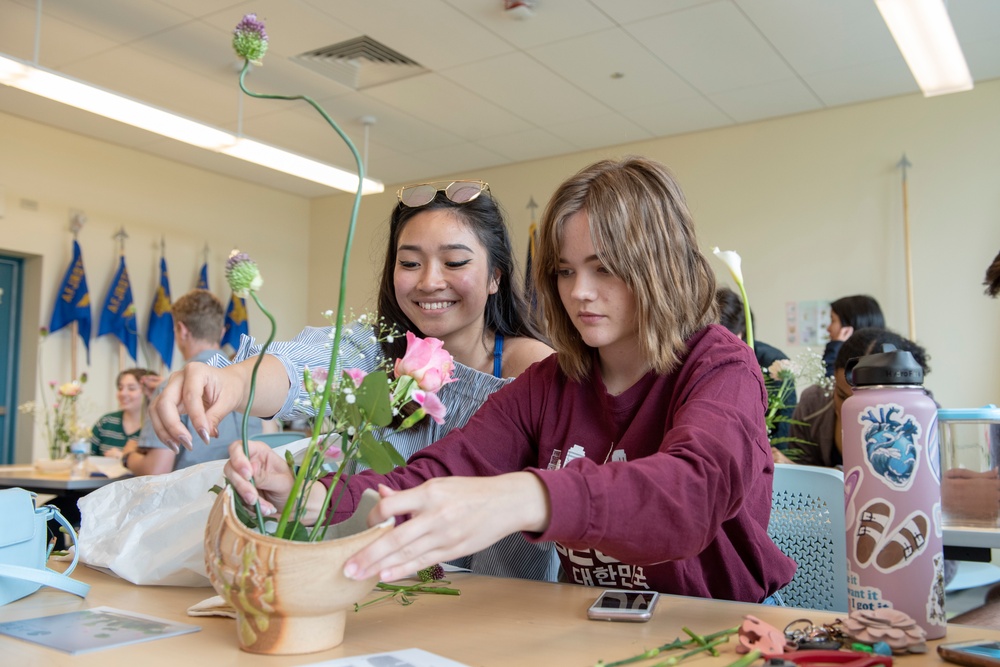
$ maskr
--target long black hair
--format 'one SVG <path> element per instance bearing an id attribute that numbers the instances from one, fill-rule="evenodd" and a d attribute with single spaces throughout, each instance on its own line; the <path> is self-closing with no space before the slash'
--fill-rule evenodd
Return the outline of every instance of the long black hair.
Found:
<path id="1" fill-rule="evenodd" d="M 402 231 L 410 219 L 424 211 L 447 210 L 467 225 L 487 252 L 489 277 L 499 270 L 498 290 L 487 298 L 484 313 L 484 337 L 488 331 L 508 337 L 529 337 L 539 339 L 539 334 L 530 321 L 528 306 L 514 274 L 517 266 L 504 214 L 499 204 L 486 191 L 470 202 L 458 204 L 448 199 L 444 192 L 439 192 L 429 204 L 418 207 L 408 207 L 399 202 L 391 214 L 388 244 L 378 294 L 378 314 L 386 326 L 392 326 L 401 332 L 411 331 L 418 336 L 425 336 L 403 312 L 396 299 L 393 277 L 397 260 L 397 249 Z M 385 341 L 381 344 L 385 358 L 394 359 L 404 356 L 406 345 L 405 337 L 395 336 L 392 342 Z"/>

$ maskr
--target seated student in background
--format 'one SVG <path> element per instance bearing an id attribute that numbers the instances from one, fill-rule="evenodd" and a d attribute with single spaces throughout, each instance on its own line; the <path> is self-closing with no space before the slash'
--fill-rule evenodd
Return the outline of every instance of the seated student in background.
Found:
<path id="1" fill-rule="evenodd" d="M 154 372 L 140 367 L 121 371 L 116 379 L 118 411 L 106 414 L 99 418 L 93 427 L 90 441 L 93 455 L 120 457 L 127 442 L 137 440 L 145 417 L 146 398 L 143 388 L 143 379 L 149 376 L 155 376 Z"/>
<path id="2" fill-rule="evenodd" d="M 455 381 L 442 387 L 437 395 L 447 409 L 442 425 L 429 418 L 409 429 L 383 434 L 405 459 L 467 422 L 489 396 L 534 363 L 549 356 L 554 351 L 542 342 L 527 318 L 529 310 L 521 291 L 511 241 L 502 208 L 483 181 L 467 180 L 400 187 L 389 223 L 388 242 L 378 290 L 377 318 L 400 333 L 411 332 L 420 337 L 437 337 L 456 362 Z M 291 341 L 272 343 L 262 363 L 257 386 L 272 379 L 288 392 L 276 418 L 294 418 L 309 406 L 303 383 L 303 368 L 329 368 L 331 327 L 308 327 Z M 515 534 L 452 564 L 481 574 L 555 581 L 560 567 L 552 543 L 532 544 Z M 380 368 L 385 360 L 404 356 L 406 336 L 396 335 L 392 341 L 374 342 L 372 325 L 356 321 L 346 328 L 353 333 L 341 341 L 340 366 L 370 372 Z M 242 395 L 248 390 L 249 375 L 261 349 L 246 340 L 233 359 L 238 362 L 224 371 L 191 365 L 174 381 L 196 382 L 194 376 L 233 377 L 241 384 L 235 393 Z"/>
<path id="3" fill-rule="evenodd" d="M 878 302 L 872 297 L 865 295 L 854 295 L 840 298 L 831 303 L 831 318 L 827 329 L 829 336 L 829 340 L 824 349 L 823 360 L 826 367 L 826 375 L 831 378 L 835 372 L 834 363 L 840 348 L 843 344 L 856 330 L 864 328 L 885 328 L 884 316 Z"/>
<path id="4" fill-rule="evenodd" d="M 243 414 L 231 411 L 218 423 L 218 437 L 212 445 L 192 451 L 183 450 L 177 453 L 159 440 L 149 422 L 144 424 L 137 441 L 130 441 L 125 448 L 122 463 L 133 475 L 164 474 L 206 461 L 226 458 L 229 444 L 240 437 Z M 176 345 L 187 364 L 203 364 L 222 352 L 219 346 L 224 330 L 224 306 L 209 290 L 195 289 L 181 296 L 171 307 Z M 250 417 L 249 434 L 257 434 L 265 430 L 260 418 Z M 183 419 L 186 428 L 193 434 L 194 429 L 186 415 Z"/>
<path id="5" fill-rule="evenodd" d="M 745 312 L 742 300 L 738 294 L 726 287 L 721 287 L 716 292 L 716 298 L 719 308 L 719 323 L 744 341 L 746 337 L 746 327 Z M 790 358 L 784 352 L 755 338 L 754 343 L 754 351 L 758 364 L 761 368 L 766 382 L 768 378 L 768 369 L 776 361 Z M 789 437 L 790 433 L 790 424 L 786 422 L 778 422 L 773 430 L 768 434 L 771 439 Z M 791 419 L 796 401 L 796 393 L 793 387 L 786 400 L 788 407 L 779 413 Z M 751 318 L 755 317 L 751 310 Z"/>
<path id="6" fill-rule="evenodd" d="M 896 349 L 909 351 L 923 370 L 925 377 L 930 371 L 929 356 L 923 347 L 887 329 L 875 328 L 857 329 L 841 346 L 835 360 L 834 386 L 831 392 L 818 385 L 813 385 L 803 390 L 792 418 L 805 424 L 792 424 L 790 431 L 791 436 L 814 444 L 794 443 L 792 453 L 787 455 L 775 450 L 775 463 L 795 463 L 831 467 L 842 466 L 842 434 L 840 415 L 842 404 L 854 392 L 846 380 L 845 369 L 849 359 L 883 351 L 881 345 L 886 342 L 894 345 Z"/>
<path id="7" fill-rule="evenodd" d="M 405 516 L 407 520 L 347 561 L 345 575 L 393 580 L 430 565 L 476 551 L 507 535 L 521 531 L 530 541 L 556 541 L 567 579 L 576 583 L 755 602 L 761 602 L 790 581 L 796 567 L 767 536 L 774 468 L 764 424 L 765 388 L 751 349 L 716 323 L 715 276 L 698 245 L 691 217 L 678 184 L 661 164 L 642 158 L 596 162 L 558 187 L 542 219 L 534 273 L 549 336 L 558 354 L 537 363 L 491 397 L 466 425 L 414 455 L 406 466 L 381 476 L 368 470 L 352 477 L 334 519 L 349 517 L 362 490 L 378 487 L 382 497 L 368 521 Z M 258 479 L 262 507 L 270 514 L 285 503 L 293 477 L 285 461 L 262 443 L 252 443 L 249 461 L 235 444 L 225 471 L 243 501 L 253 503 L 259 493 L 247 480 Z M 171 383 L 156 406 L 156 427 L 162 438 L 180 439 L 186 432 L 177 417 L 178 385 Z M 200 428 L 211 428 L 215 392 L 190 392 L 184 406 Z M 288 387 L 276 393 L 263 392 L 259 414 L 278 409 Z M 306 505 L 314 522 L 325 488 L 316 484 Z"/>

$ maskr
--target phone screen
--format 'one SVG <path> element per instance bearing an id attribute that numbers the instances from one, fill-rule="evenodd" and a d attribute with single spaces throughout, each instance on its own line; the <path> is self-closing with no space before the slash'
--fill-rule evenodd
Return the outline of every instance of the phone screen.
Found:
<path id="1" fill-rule="evenodd" d="M 996 659 L 1000 659 L 1000 642 L 985 642 L 983 643 L 964 646 L 961 650 L 966 652 L 984 656 Z"/>
<path id="2" fill-rule="evenodd" d="M 649 610 L 657 594 L 653 592 L 611 591 L 606 591 L 600 597 L 594 607 L 598 609 L 607 610 L 623 610 L 627 609 L 640 610 Z"/>
<path id="3" fill-rule="evenodd" d="M 1000 666 L 1000 642 L 984 640 L 980 640 L 951 644 L 939 645 L 937 649 L 942 658 L 948 661 L 973 667 L 989 667 Z"/>

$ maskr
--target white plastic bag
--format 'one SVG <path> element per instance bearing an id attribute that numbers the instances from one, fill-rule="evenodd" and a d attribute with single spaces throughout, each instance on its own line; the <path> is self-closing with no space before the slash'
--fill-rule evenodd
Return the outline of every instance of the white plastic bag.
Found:
<path id="1" fill-rule="evenodd" d="M 78 504 L 81 512 L 79 548 L 81 560 L 87 565 L 107 569 L 133 583 L 143 585 L 210 586 L 205 569 L 203 541 L 205 525 L 216 495 L 208 490 L 215 484 L 223 485 L 224 459 L 196 465 L 167 474 L 135 477 L 111 483 L 81 498 Z"/>
<path id="2" fill-rule="evenodd" d="M 227 460 L 215 460 L 196 465 L 167 474 L 143 476 L 121 480 L 104 486 L 80 499 L 81 523 L 79 541 L 80 560 L 89 566 L 106 569 L 126 580 L 141 585 L 210 586 L 204 563 L 204 533 L 209 513 L 217 495 L 208 489 L 224 483 L 223 468 Z M 280 453 L 287 449 L 299 454 L 308 444 L 307 438 L 274 449 Z"/>

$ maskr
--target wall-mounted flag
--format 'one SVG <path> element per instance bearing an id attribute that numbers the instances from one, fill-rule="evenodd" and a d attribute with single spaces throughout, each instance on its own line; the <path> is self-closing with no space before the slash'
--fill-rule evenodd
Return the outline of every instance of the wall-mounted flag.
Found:
<path id="1" fill-rule="evenodd" d="M 129 276 L 126 267 L 124 255 L 120 255 L 119 265 L 104 303 L 99 324 L 98 336 L 112 334 L 119 339 L 126 348 L 133 360 L 137 361 L 137 331 L 135 311 Z"/>
<path id="2" fill-rule="evenodd" d="M 168 369 L 171 367 L 174 348 L 174 333 L 168 270 L 165 258 L 161 254 L 160 267 L 160 280 L 151 307 L 147 332 L 147 340 L 158 353 Z"/>
<path id="3" fill-rule="evenodd" d="M 241 335 L 249 335 L 246 306 L 243 298 L 238 297 L 233 294 L 228 305 L 225 318 L 225 328 L 220 347 L 228 344 L 234 350 L 239 350 L 240 338 Z"/>
<path id="4" fill-rule="evenodd" d="M 89 294 L 81 251 L 78 241 L 74 240 L 73 245 L 73 256 L 60 285 L 49 327 L 49 332 L 53 333 L 75 321 L 78 323 L 78 333 L 85 345 L 89 365 L 89 343 L 92 319 Z"/>

